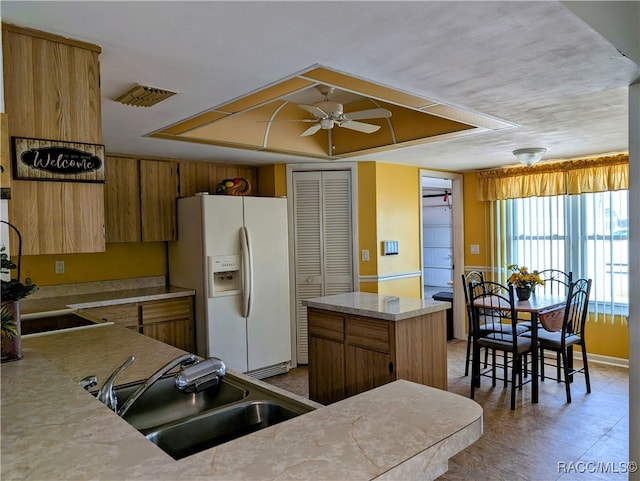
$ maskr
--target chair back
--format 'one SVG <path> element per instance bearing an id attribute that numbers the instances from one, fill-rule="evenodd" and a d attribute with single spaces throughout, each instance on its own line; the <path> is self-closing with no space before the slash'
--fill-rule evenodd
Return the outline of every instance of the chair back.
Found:
<path id="1" fill-rule="evenodd" d="M 481 282 L 472 282 L 469 286 L 469 303 L 472 315 L 472 331 L 475 343 L 482 334 L 480 329 L 481 323 L 494 323 L 499 324 L 509 320 L 511 327 L 510 331 L 491 332 L 487 334 L 494 340 L 501 341 L 512 344 L 515 352 L 517 344 L 517 335 L 511 335 L 517 332 L 517 317 L 515 309 L 514 293 L 514 289 L 512 285 L 507 286 L 491 281 L 485 281 Z"/>
<path id="2" fill-rule="evenodd" d="M 569 287 L 569 292 L 565 309 L 562 331 L 562 343 L 564 344 L 566 339 L 572 336 L 583 338 L 583 334 L 588 312 L 588 304 L 592 282 L 591 279 L 579 279 L 575 282 L 572 282 Z"/>
<path id="3" fill-rule="evenodd" d="M 538 272 L 541 279 L 545 282 L 544 286 L 536 286 L 536 289 L 541 289 L 545 294 L 554 296 L 563 296 L 568 294 L 569 287 L 572 281 L 572 272 L 566 273 L 563 271 L 556 269 L 546 269 Z"/>
<path id="4" fill-rule="evenodd" d="M 463 288 L 465 300 L 465 304 L 467 311 L 468 328 L 470 333 L 473 332 L 472 317 L 471 307 L 469 301 L 469 290 L 471 284 L 476 283 L 484 282 L 484 276 L 482 272 L 478 271 L 471 271 L 466 274 L 461 275 L 462 278 Z"/>

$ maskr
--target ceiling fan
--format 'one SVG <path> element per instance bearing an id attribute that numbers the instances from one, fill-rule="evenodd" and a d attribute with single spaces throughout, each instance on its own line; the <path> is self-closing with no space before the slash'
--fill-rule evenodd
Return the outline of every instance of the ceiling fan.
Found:
<path id="1" fill-rule="evenodd" d="M 381 118 L 389 118 L 393 114 L 389 110 L 382 108 L 377 108 L 346 113 L 343 112 L 343 105 L 337 102 L 333 102 L 328 98 L 333 92 L 335 88 L 327 86 L 321 85 L 316 88 L 324 96 L 324 100 L 311 105 L 301 104 L 297 104 L 297 106 L 313 115 L 316 119 L 300 119 L 301 122 L 311 122 L 315 124 L 307 129 L 298 136 L 302 137 L 312 135 L 322 129 L 327 130 L 331 129 L 336 125 L 345 128 L 368 134 L 373 133 L 379 130 L 380 126 L 356 121 L 359 120 Z"/>

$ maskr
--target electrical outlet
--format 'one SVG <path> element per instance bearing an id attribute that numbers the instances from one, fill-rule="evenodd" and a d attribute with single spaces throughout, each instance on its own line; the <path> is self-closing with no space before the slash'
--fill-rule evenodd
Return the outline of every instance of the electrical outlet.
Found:
<path id="1" fill-rule="evenodd" d="M 367 249 L 363 249 L 362 252 L 362 261 L 369 261 L 369 250 Z"/>
<path id="2" fill-rule="evenodd" d="M 55 261 L 55 273 L 58 274 L 64 274 L 65 268 L 64 261 L 60 260 L 61 261 Z"/>
<path id="3" fill-rule="evenodd" d="M 480 252 L 479 245 L 475 244 L 471 244 L 473 245 L 470 245 L 470 254 L 478 255 Z"/>

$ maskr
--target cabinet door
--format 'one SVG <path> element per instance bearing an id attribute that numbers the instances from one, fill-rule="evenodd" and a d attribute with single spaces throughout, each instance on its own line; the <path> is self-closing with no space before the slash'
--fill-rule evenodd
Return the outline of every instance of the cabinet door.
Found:
<path id="1" fill-rule="evenodd" d="M 347 397 L 372 389 L 390 382 L 394 379 L 394 368 L 390 354 L 348 345 L 346 349 L 346 393 Z"/>
<path id="2" fill-rule="evenodd" d="M 345 398 L 346 393 L 344 343 L 342 343 L 316 337 L 310 337 L 309 342 L 309 398 L 324 405 L 339 401 Z"/>
<path id="3" fill-rule="evenodd" d="M 141 211 L 142 241 L 167 241 L 176 240 L 176 200 L 178 193 L 177 162 L 172 162 L 145 160 L 140 160 Z"/>
<path id="4" fill-rule="evenodd" d="M 146 325 L 144 323 L 141 327 L 141 332 L 145 335 L 188 352 L 194 352 L 194 346 L 192 324 L 186 320 L 175 320 Z"/>
<path id="5" fill-rule="evenodd" d="M 105 252 L 104 221 L 104 184 L 80 183 L 64 183 L 63 187 L 64 253 L 80 253 Z"/>
<path id="6" fill-rule="evenodd" d="M 141 303 L 141 332 L 146 335 L 189 352 L 194 352 L 194 329 L 193 306 L 193 297 L 154 301 Z"/>
<path id="7" fill-rule="evenodd" d="M 105 196 L 104 194 L 105 214 L 106 242 L 141 242 L 139 166 L 138 159 L 114 157 L 106 157 L 106 173 Z"/>

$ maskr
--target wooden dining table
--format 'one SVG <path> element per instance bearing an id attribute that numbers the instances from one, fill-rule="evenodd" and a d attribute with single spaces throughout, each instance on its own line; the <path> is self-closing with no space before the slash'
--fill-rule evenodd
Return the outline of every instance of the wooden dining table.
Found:
<path id="1" fill-rule="evenodd" d="M 531 328 L 532 362 L 532 403 L 538 403 L 539 377 L 539 364 L 538 333 L 537 326 L 540 317 L 548 314 L 553 318 L 557 318 L 557 314 L 561 309 L 565 307 L 567 300 L 566 296 L 538 294 L 534 292 L 528 300 L 514 300 L 515 314 L 526 313 L 530 315 Z M 485 299 L 479 299 L 474 302 L 475 307 L 496 309 L 501 309 L 506 311 L 510 310 L 509 305 L 501 303 L 495 304 L 487 304 Z"/>

